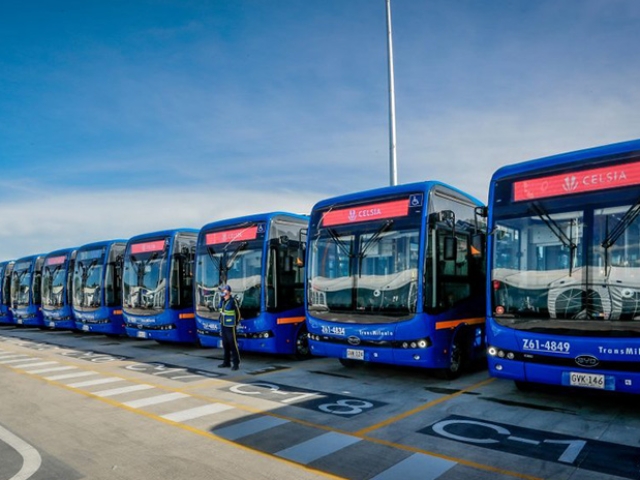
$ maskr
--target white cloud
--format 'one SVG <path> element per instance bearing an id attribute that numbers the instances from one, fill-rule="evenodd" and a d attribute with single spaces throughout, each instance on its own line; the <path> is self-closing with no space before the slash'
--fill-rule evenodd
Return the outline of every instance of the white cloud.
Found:
<path id="1" fill-rule="evenodd" d="M 195 190 L 181 188 L 167 191 L 161 190 L 129 191 L 79 191 L 71 193 L 60 192 L 47 198 L 35 198 L 30 201 L 0 203 L 0 218 L 8 219 L 7 228 L 0 230 L 0 259 L 13 259 L 37 253 L 45 253 L 55 250 L 113 238 L 128 238 L 134 235 L 166 229 L 187 227 L 198 229 L 212 221 L 268 211 L 290 211 L 296 213 L 308 213 L 320 196 L 309 191 L 280 191 L 268 193 L 228 188 L 215 188 Z"/>

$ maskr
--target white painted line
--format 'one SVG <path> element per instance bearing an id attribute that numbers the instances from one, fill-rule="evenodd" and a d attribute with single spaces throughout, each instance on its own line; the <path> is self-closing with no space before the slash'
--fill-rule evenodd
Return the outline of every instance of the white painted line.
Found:
<path id="1" fill-rule="evenodd" d="M 313 461 L 338 451 L 361 440 L 360 438 L 335 432 L 329 432 L 299 444 L 275 453 L 275 455 L 306 465 Z"/>
<path id="2" fill-rule="evenodd" d="M 178 392 L 173 392 L 175 393 L 171 393 L 150 397 L 123 403 L 127 406 L 133 408 L 137 408 L 164 403 L 187 397 L 190 395 Z"/>
<path id="3" fill-rule="evenodd" d="M 27 368 L 43 366 L 57 364 L 59 363 L 55 361 L 41 361 L 39 362 L 18 365 L 17 368 L 25 369 Z"/>
<path id="4" fill-rule="evenodd" d="M 23 459 L 23 465 L 19 472 L 9 480 L 26 480 L 39 470 L 42 462 L 41 456 L 35 448 L 21 439 L 11 432 L 0 426 L 0 439 L 9 445 L 21 455 Z"/>
<path id="5" fill-rule="evenodd" d="M 31 370 L 27 371 L 27 373 L 32 374 L 39 374 L 52 372 L 61 371 L 73 370 L 78 368 L 79 367 L 71 366 L 60 366 L 58 367 L 54 367 L 35 370 Z"/>
<path id="6" fill-rule="evenodd" d="M 28 355 L 22 354 L 14 354 L 7 353 L 0 355 L 0 360 L 1 360 L 16 358 L 26 357 L 33 358 Z"/>
<path id="7" fill-rule="evenodd" d="M 233 407 L 217 403 L 211 404 L 163 415 L 162 418 L 176 422 L 180 422 L 222 412 L 228 410 L 233 409 Z"/>
<path id="8" fill-rule="evenodd" d="M 92 392 L 92 394 L 101 397 L 105 397 L 114 396 L 126 393 L 156 388 L 151 385 L 145 384 L 140 384 L 138 385 L 134 385 L 107 390 L 96 392 Z"/>
<path id="9" fill-rule="evenodd" d="M 434 480 L 438 478 L 457 464 L 448 460 L 429 455 L 416 453 L 403 460 L 372 478 L 371 480 L 394 480 L 398 479 L 409 480 Z"/>
<path id="10" fill-rule="evenodd" d="M 67 384 L 68 387 L 74 388 L 78 388 L 99 385 L 106 384 L 116 382 L 123 381 L 123 379 L 114 377 L 109 377 L 107 378 L 103 378 L 75 383 Z"/>
<path id="11" fill-rule="evenodd" d="M 97 374 L 97 372 L 93 371 L 79 371 L 81 372 L 76 372 L 72 373 L 56 375 L 53 376 L 45 377 L 46 380 L 56 381 L 66 379 L 82 377 L 89 376 Z"/>
<path id="12" fill-rule="evenodd" d="M 38 360 L 32 357 L 28 357 L 26 358 L 16 359 L 6 360 L 0 361 L 0 364 L 14 364 L 24 362 L 30 362 L 36 360 Z"/>

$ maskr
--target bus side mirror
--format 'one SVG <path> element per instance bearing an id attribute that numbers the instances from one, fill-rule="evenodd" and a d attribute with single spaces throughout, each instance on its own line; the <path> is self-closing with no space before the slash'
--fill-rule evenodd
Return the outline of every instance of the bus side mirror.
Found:
<path id="1" fill-rule="evenodd" d="M 471 253 L 473 257 L 480 258 L 484 257 L 485 247 L 485 235 L 482 233 L 476 233 L 471 238 Z"/>
<path id="2" fill-rule="evenodd" d="M 300 244 L 298 250 L 294 265 L 295 267 L 300 268 L 304 268 L 305 264 L 306 249 L 306 245 L 304 244 Z"/>
<path id="3" fill-rule="evenodd" d="M 456 237 L 450 236 L 444 237 L 444 250 L 443 255 L 445 261 L 453 261 L 457 260 L 457 241 Z"/>

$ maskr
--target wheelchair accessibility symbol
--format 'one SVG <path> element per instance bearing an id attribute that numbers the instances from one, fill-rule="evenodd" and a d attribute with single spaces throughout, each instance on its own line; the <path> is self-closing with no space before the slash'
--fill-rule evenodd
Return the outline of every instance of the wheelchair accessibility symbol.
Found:
<path id="1" fill-rule="evenodd" d="M 412 207 L 417 207 L 422 206 L 423 202 L 423 195 L 421 194 L 412 194 L 409 199 L 409 205 Z"/>

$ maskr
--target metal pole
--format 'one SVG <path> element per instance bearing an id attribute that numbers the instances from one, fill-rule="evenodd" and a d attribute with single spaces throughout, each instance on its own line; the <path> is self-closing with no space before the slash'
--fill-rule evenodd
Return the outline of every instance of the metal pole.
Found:
<path id="1" fill-rule="evenodd" d="M 390 153 L 390 185 L 393 186 L 397 185 L 397 169 L 396 146 L 395 104 L 394 76 L 393 59 L 392 31 L 391 20 L 391 9 L 390 0 L 386 0 L 387 20 L 387 34 L 388 56 L 388 69 L 389 91 L 389 131 Z"/>

